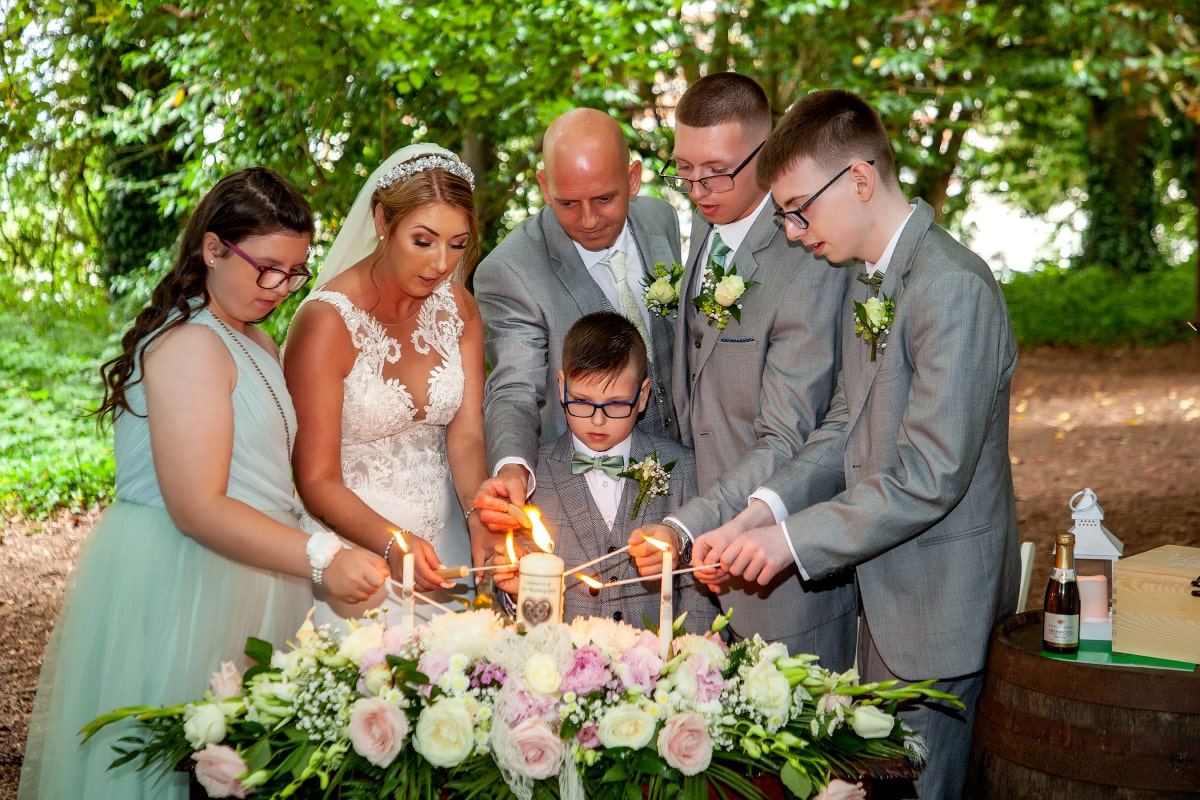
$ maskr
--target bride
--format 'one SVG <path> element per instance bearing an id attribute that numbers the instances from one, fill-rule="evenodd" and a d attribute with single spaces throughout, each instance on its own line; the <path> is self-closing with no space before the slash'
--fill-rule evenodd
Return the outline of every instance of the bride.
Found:
<path id="1" fill-rule="evenodd" d="M 478 257 L 472 171 L 452 153 L 435 145 L 421 144 L 400 149 L 370 176 L 357 198 L 321 269 L 315 288 L 301 306 L 289 330 L 284 355 L 285 376 L 299 416 L 293 463 L 298 493 L 314 520 L 356 545 L 384 556 L 396 581 L 400 580 L 404 545 L 414 556 L 416 590 L 437 603 L 457 607 L 474 596 L 471 578 L 449 581 L 434 573 L 440 566 L 470 565 L 492 551 L 492 536 L 470 511 L 473 490 L 486 478 L 481 405 L 484 370 L 482 323 L 474 301 L 456 277 Z M 386 596 L 380 593 L 362 606 L 318 607 L 317 623 L 358 616 L 380 603 L 393 612 L 399 609 L 397 583 Z M 418 623 L 436 613 L 436 605 L 417 602 Z"/>

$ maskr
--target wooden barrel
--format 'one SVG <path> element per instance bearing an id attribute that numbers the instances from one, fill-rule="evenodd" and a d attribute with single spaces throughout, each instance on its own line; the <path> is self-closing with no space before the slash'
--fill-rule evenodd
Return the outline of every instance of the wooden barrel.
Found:
<path id="1" fill-rule="evenodd" d="M 1040 656 L 1043 612 L 1033 611 L 1003 619 L 993 630 L 984 686 L 975 716 L 967 798 L 1062 800 L 1069 798 L 1194 798 L 1200 795 L 1200 672 L 1073 663 Z"/>

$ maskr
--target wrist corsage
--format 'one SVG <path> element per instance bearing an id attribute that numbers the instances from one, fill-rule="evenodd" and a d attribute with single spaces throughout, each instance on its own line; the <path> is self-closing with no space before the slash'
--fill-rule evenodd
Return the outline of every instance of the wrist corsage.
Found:
<path id="1" fill-rule="evenodd" d="M 312 569 L 311 578 L 313 584 L 318 586 L 323 583 L 323 572 L 331 563 L 343 547 L 342 542 L 336 534 L 325 529 L 311 534 L 306 546 L 306 553 Z"/>
<path id="2" fill-rule="evenodd" d="M 648 499 L 669 496 L 669 476 L 677 461 L 673 461 L 664 465 L 658 459 L 657 454 L 652 454 L 639 462 L 630 462 L 629 467 L 617 476 L 637 481 L 639 489 L 634 505 L 631 518 L 636 520 L 642 503 Z"/>
<path id="3" fill-rule="evenodd" d="M 895 303 L 885 296 L 881 297 L 870 297 L 865 302 L 853 301 L 856 315 L 855 333 L 863 338 L 871 347 L 870 361 L 876 361 L 877 349 L 886 349 L 886 341 L 880 342 L 880 338 L 889 334 L 895 313 Z"/>
<path id="4" fill-rule="evenodd" d="M 757 285 L 757 281 L 745 281 L 736 274 L 736 266 L 730 266 L 727 272 L 723 267 L 713 265 L 705 273 L 700 294 L 693 298 L 693 302 L 698 311 L 706 315 L 710 325 L 715 322 L 720 330 L 725 330 L 730 317 L 740 323 L 741 304 L 737 302 L 749 287 Z"/>
<path id="5" fill-rule="evenodd" d="M 647 308 L 653 313 L 666 317 L 678 309 L 684 266 L 674 261 L 669 267 L 663 262 L 659 262 L 654 266 L 651 276 L 651 281 L 647 287 L 644 300 Z"/>

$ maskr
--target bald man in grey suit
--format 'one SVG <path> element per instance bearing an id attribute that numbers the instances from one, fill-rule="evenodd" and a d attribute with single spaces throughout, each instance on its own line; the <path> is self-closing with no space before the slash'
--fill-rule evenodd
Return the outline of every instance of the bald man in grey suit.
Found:
<path id="1" fill-rule="evenodd" d="M 1015 504 L 1008 449 L 1009 396 L 1018 353 L 1003 296 L 987 264 L 934 223 L 934 210 L 920 199 L 910 205 L 899 183 L 887 134 L 875 111 L 851 93 L 829 90 L 806 95 L 789 110 L 764 150 L 760 172 L 783 211 L 789 236 L 831 259 L 861 262 L 865 282 L 854 285 L 843 308 L 843 365 L 831 410 L 794 460 L 766 483 L 738 518 L 696 540 L 696 560 L 720 566 L 700 573 L 704 580 L 719 581 L 723 572 L 768 585 L 780 570 L 798 568 L 812 579 L 853 571 L 860 587 L 863 622 L 858 665 L 865 681 L 938 679 L 932 688 L 959 696 L 965 710 L 930 702 L 906 708 L 901 716 L 927 740 L 930 759 L 908 797 L 961 798 L 991 626 L 1015 609 L 1019 576 Z M 884 308 L 894 302 L 876 337 L 857 323 L 857 305 Z"/>
<path id="2" fill-rule="evenodd" d="M 547 207 L 517 226 L 480 264 L 473 275 L 475 294 L 485 326 L 487 355 L 492 368 L 485 387 L 484 422 L 490 472 L 499 479 L 509 500 L 520 506 L 525 501 L 541 443 L 552 441 L 566 430 L 565 415 L 555 396 L 555 378 L 560 369 L 563 339 L 572 324 L 584 314 L 604 310 L 622 311 L 617 282 L 603 260 L 614 252 L 622 252 L 630 287 L 639 304 L 638 321 L 648 341 L 652 397 L 640 425 L 650 433 L 678 440 L 679 434 L 671 400 L 672 321 L 647 311 L 642 300 L 643 276 L 656 264 L 680 261 L 678 219 L 668 203 L 656 198 L 634 197 L 641 186 L 641 162 L 630 159 L 628 146 L 617 122 L 595 109 L 575 109 L 555 119 L 544 136 L 544 168 L 537 176 Z M 483 520 L 496 531 L 512 524 L 503 514 L 482 509 Z"/>
<path id="3" fill-rule="evenodd" d="M 794 456 L 827 413 L 840 358 L 840 310 L 847 283 L 846 272 L 814 257 L 798 245 L 791 245 L 773 214 L 774 206 L 754 175 L 755 157 L 771 129 L 770 105 L 761 87 L 749 77 L 727 72 L 707 76 L 688 89 L 677 107 L 673 173 L 664 179 L 687 193 L 696 206 L 676 339 L 673 388 L 684 442 L 695 447 L 700 495 L 666 518 L 683 542 L 729 520 L 745 505 L 746 496 Z M 826 667 L 842 672 L 854 662 L 857 601 L 851 576 L 806 582 L 791 568 L 766 587 L 737 581 L 723 587 L 719 598 L 722 608 L 734 612 L 728 628 L 735 637 L 759 636 L 786 644 L 792 653 L 817 653 Z M 753 285 L 738 299 L 741 320 L 729 319 L 723 328 L 697 309 L 692 301 L 719 238 L 729 250 L 725 266 Z M 644 574 L 659 570 L 657 552 L 644 545 L 632 549 Z M 675 538 L 663 527 L 646 528 L 646 535 Z"/>

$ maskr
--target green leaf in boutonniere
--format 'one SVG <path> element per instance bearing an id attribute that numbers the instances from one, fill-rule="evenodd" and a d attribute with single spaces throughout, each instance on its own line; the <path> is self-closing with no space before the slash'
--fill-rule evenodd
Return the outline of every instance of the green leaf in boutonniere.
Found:
<path id="1" fill-rule="evenodd" d="M 654 266 L 651 276 L 651 281 L 647 287 L 644 300 L 647 307 L 651 312 L 664 317 L 668 316 L 677 310 L 680 296 L 681 283 L 684 271 L 684 266 L 674 261 L 669 267 L 663 262 L 659 262 Z"/>
<path id="2" fill-rule="evenodd" d="M 639 489 L 634 505 L 631 518 L 636 519 L 642 504 L 645 500 L 650 499 L 669 496 L 669 476 L 678 461 L 673 461 L 664 465 L 659 461 L 656 452 L 639 462 L 631 462 L 626 470 L 620 473 L 618 477 L 631 479 L 637 481 Z"/>
<path id="3" fill-rule="evenodd" d="M 871 361 L 876 361 L 877 349 L 886 349 L 886 341 L 881 343 L 880 338 L 890 333 L 890 328 L 893 322 L 895 313 L 895 304 L 885 294 L 882 298 L 872 297 L 863 302 L 853 301 L 856 315 L 855 332 L 871 345 Z"/>
<path id="4" fill-rule="evenodd" d="M 693 302 L 698 311 L 706 315 L 710 325 L 715 322 L 720 330 L 725 329 L 731 317 L 740 324 L 741 305 L 738 301 L 747 289 L 757 284 L 757 281 L 745 281 L 737 275 L 735 266 L 730 266 L 728 271 L 719 266 L 713 265 L 705 273 L 700 294 L 693 298 Z"/>

